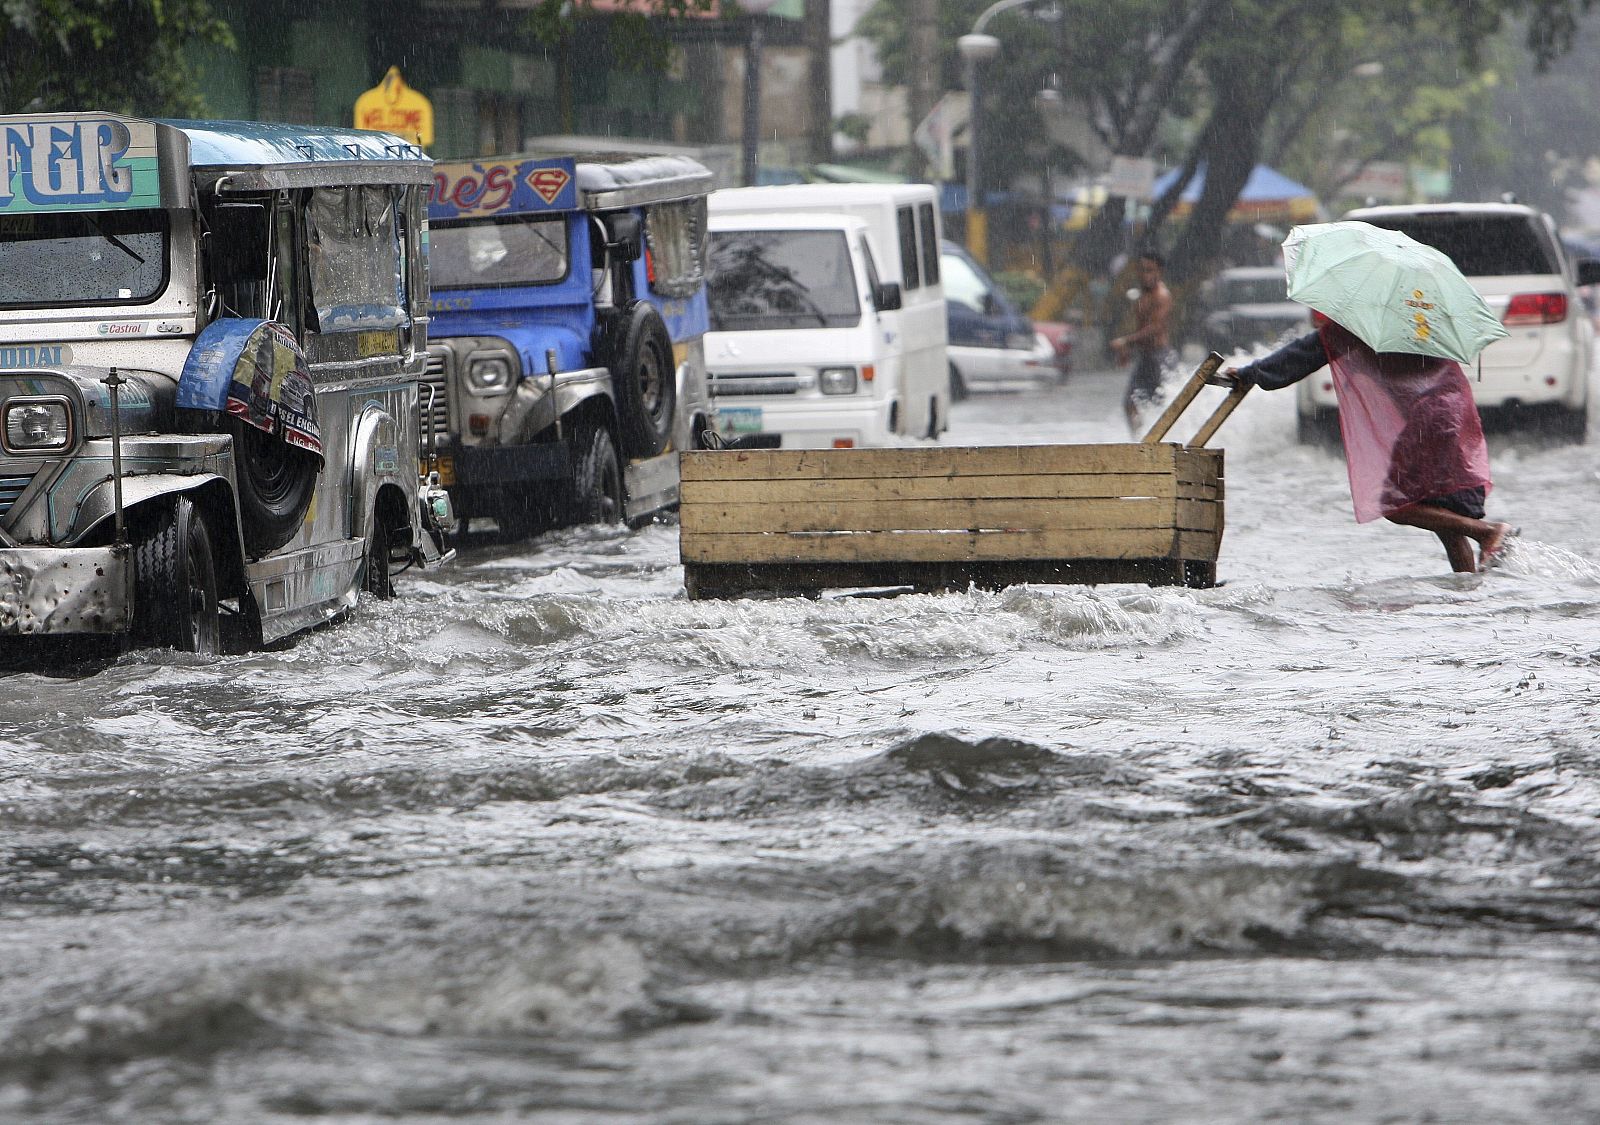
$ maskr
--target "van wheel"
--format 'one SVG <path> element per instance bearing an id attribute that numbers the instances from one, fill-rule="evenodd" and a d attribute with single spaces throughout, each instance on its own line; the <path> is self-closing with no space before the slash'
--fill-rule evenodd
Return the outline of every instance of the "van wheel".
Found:
<path id="1" fill-rule="evenodd" d="M 628 457 L 653 457 L 665 451 L 670 445 L 676 405 L 676 379 L 671 338 L 662 319 L 653 307 L 641 300 L 614 322 L 604 357 L 612 375 L 618 410 L 620 438 L 623 451 Z"/>
<path id="2" fill-rule="evenodd" d="M 1337 410 L 1317 408 L 1311 414 L 1301 413 L 1297 414 L 1297 439 L 1300 444 L 1317 446 L 1329 450 L 1338 449 L 1341 445 L 1340 429 Z"/>
<path id="3" fill-rule="evenodd" d="M 587 426 L 578 433 L 574 442 L 575 472 L 572 487 L 571 522 L 577 524 L 616 524 L 622 522 L 624 515 L 624 498 L 622 472 L 613 441 L 607 429 L 596 426 Z"/>
<path id="4" fill-rule="evenodd" d="M 957 368 L 952 363 L 949 368 L 950 398 L 952 402 L 964 401 L 968 398 L 969 392 L 962 376 Z"/>
<path id="5" fill-rule="evenodd" d="M 287 543 L 297 533 L 311 504 L 319 473 L 318 458 L 262 431 L 240 419 L 230 417 L 229 424 L 234 440 L 235 464 L 239 503 L 247 554 L 255 559 Z"/>
<path id="6" fill-rule="evenodd" d="M 171 504 L 156 505 L 140 513 L 132 529 L 135 597 L 132 639 L 138 646 L 170 648 L 212 656 L 220 652 L 220 627 L 217 574 L 211 534 L 203 516 L 188 497 L 180 496 Z"/>

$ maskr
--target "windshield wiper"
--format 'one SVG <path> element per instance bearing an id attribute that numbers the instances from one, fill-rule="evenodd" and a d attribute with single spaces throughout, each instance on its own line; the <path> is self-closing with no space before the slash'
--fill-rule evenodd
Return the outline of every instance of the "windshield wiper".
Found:
<path id="1" fill-rule="evenodd" d="M 99 234 L 107 241 L 117 248 L 136 260 L 141 265 L 146 264 L 146 259 L 133 250 L 118 237 L 106 230 L 103 222 L 98 218 L 94 220 L 94 224 Z"/>

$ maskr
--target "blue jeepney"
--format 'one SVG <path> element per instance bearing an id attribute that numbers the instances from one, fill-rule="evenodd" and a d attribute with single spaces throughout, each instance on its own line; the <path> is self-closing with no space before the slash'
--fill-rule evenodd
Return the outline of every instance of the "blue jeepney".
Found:
<path id="1" fill-rule="evenodd" d="M 710 424 L 702 339 L 709 325 L 705 290 L 706 202 L 714 177 L 693 159 L 669 156 L 585 160 L 508 156 L 436 165 L 429 205 L 432 318 L 422 402 L 426 467 L 438 473 L 459 518 L 492 517 L 504 533 L 518 535 L 573 523 L 639 521 L 678 502 L 677 458 Z"/>

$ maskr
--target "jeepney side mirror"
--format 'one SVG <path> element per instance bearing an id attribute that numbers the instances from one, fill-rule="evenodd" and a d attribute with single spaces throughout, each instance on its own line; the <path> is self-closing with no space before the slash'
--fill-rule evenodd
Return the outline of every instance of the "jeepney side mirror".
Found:
<path id="1" fill-rule="evenodd" d="M 874 306 L 879 312 L 894 311 L 902 308 L 902 292 L 901 287 L 898 283 L 886 282 L 876 285 L 873 295 Z"/>
<path id="2" fill-rule="evenodd" d="M 616 257 L 626 261 L 637 260 L 643 254 L 643 238 L 642 221 L 638 215 L 625 211 L 606 214 L 602 220 L 605 227 L 607 239 L 607 250 Z"/>

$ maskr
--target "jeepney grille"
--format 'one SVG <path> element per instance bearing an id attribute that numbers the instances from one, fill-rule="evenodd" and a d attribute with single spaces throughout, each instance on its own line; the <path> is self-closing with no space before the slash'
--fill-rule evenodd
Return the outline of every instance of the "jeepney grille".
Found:
<path id="1" fill-rule="evenodd" d="M 0 516 L 8 514 L 12 507 L 33 478 L 33 473 L 19 476 L 0 477 Z"/>
<path id="2" fill-rule="evenodd" d="M 419 381 L 417 414 L 419 435 L 425 442 L 430 420 L 430 414 L 435 438 L 442 438 L 448 434 L 450 425 L 447 380 L 447 367 L 451 354 L 447 348 L 429 348 L 425 369 Z"/>
<path id="3" fill-rule="evenodd" d="M 796 395 L 801 389 L 801 380 L 792 372 L 760 373 L 713 374 L 709 378 L 710 395 L 723 397 L 746 395 Z"/>

